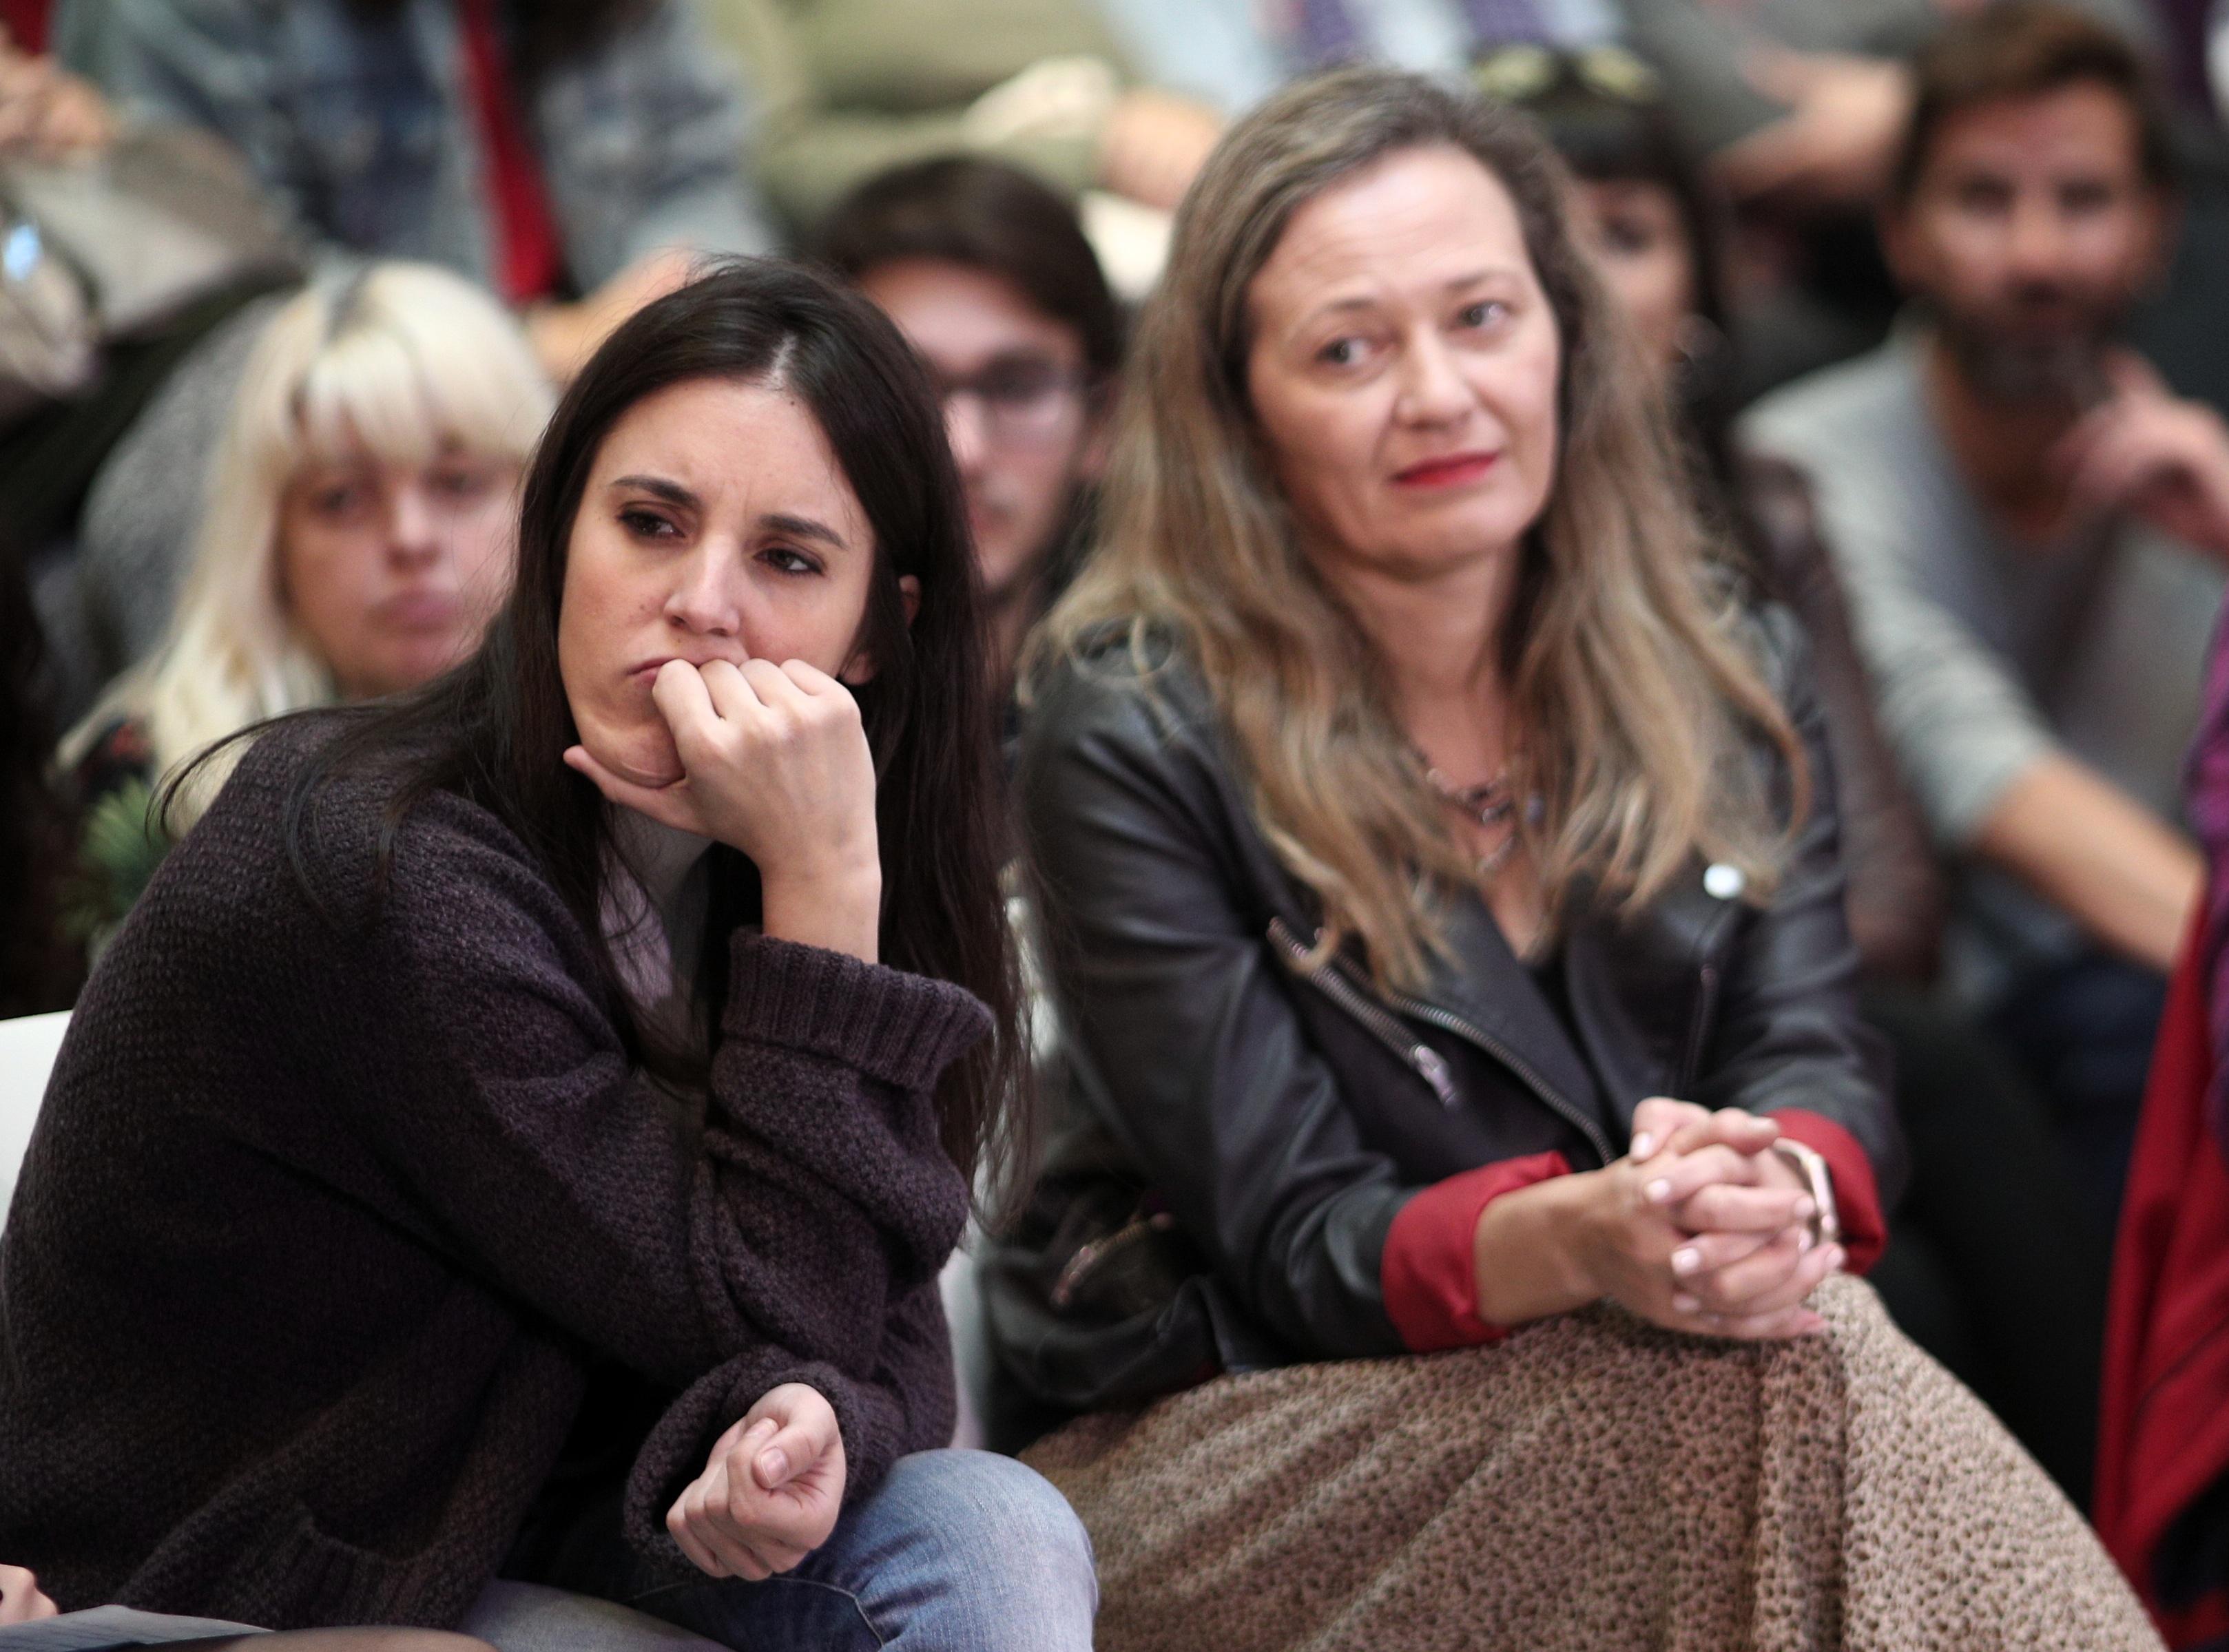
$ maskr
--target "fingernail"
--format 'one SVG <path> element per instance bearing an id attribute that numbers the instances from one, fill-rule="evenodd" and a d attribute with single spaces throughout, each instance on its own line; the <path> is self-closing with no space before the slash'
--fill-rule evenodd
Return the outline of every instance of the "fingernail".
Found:
<path id="1" fill-rule="evenodd" d="M 789 1470 L 789 1462 L 786 1453 L 779 1448 L 770 1448 L 758 1457 L 758 1466 L 761 1477 L 770 1485 L 778 1485 L 787 1478 Z"/>
<path id="2" fill-rule="evenodd" d="M 1795 1216 L 1800 1220 L 1809 1220 L 1816 1212 L 1815 1203 L 1808 1194 L 1799 1195 L 1793 1208 Z"/>
<path id="3" fill-rule="evenodd" d="M 1847 1253 L 1839 1245 L 1831 1248 L 1828 1262 L 1828 1271 L 1838 1271 L 1842 1268 L 1847 1258 Z"/>
<path id="4" fill-rule="evenodd" d="M 1701 1261 L 1699 1252 L 1693 1247 L 1686 1247 L 1674 1252 L 1670 1259 L 1673 1271 L 1681 1276 L 1692 1273 L 1699 1267 Z"/>
<path id="5" fill-rule="evenodd" d="M 1667 1179 L 1660 1178 L 1648 1183 L 1645 1190 L 1646 1196 L 1649 1202 L 1661 1204 L 1669 1201 L 1672 1193 L 1672 1185 Z"/>
<path id="6" fill-rule="evenodd" d="M 1701 1306 L 1699 1299 L 1685 1293 L 1676 1293 L 1671 1298 L 1672 1305 L 1676 1311 L 1685 1314 L 1693 1314 L 1698 1312 Z"/>
<path id="7" fill-rule="evenodd" d="M 1636 1159 L 1645 1159 L 1652 1153 L 1654 1143 L 1653 1136 L 1646 1131 L 1635 1136 L 1632 1139 L 1630 1149 L 1630 1156 Z"/>

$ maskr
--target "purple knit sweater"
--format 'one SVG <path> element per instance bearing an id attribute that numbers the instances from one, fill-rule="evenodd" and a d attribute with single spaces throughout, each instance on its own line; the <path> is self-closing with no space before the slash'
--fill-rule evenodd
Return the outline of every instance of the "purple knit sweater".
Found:
<path id="1" fill-rule="evenodd" d="M 966 1184 L 940 1149 L 931 1092 L 942 1069 L 988 1030 L 986 1011 L 960 989 L 815 949 L 739 934 L 707 1107 L 699 1117 L 630 1070 L 579 927 L 517 841 L 482 810 L 444 793 L 405 823 L 384 900 L 369 900 L 380 795 L 361 781 L 327 787 L 308 836 L 310 877 L 344 921 L 320 917 L 286 864 L 281 803 L 316 730 L 298 726 L 264 739 L 159 874 L 87 988 L 50 1084 L 0 1251 L 0 1559 L 31 1566 L 65 1610 L 106 1602 L 284 1627 L 344 1623 L 453 1623 L 490 1578 L 574 1423 L 591 1361 L 612 1356 L 678 1396 L 642 1446 L 626 1489 L 626 1530 L 637 1548 L 681 1566 L 661 1517 L 723 1429 L 777 1383 L 806 1381 L 830 1398 L 840 1422 L 855 1497 L 903 1453 L 944 1444 L 953 1424 L 952 1368 L 935 1278 L 964 1221 Z"/>

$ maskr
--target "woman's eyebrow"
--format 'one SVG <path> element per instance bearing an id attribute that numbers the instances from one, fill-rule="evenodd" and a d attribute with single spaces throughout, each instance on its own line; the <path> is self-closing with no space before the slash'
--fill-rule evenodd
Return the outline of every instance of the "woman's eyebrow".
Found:
<path id="1" fill-rule="evenodd" d="M 614 478 L 608 485 L 609 490 L 637 490 L 648 493 L 667 503 L 687 509 L 700 509 L 702 502 L 698 495 L 681 484 L 668 478 L 649 475 L 632 474 Z"/>
<path id="2" fill-rule="evenodd" d="M 847 549 L 847 541 L 832 528 L 817 519 L 785 513 L 772 513 L 759 517 L 760 527 L 768 531 L 819 541 L 836 549 Z"/>

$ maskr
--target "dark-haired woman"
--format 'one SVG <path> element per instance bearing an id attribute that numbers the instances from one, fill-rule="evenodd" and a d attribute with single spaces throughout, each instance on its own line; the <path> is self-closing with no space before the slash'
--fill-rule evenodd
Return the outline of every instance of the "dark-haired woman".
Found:
<path id="1" fill-rule="evenodd" d="M 1088 1413 L 1031 1449 L 1098 1545 L 1106 1648 L 1256 1652 L 1304 1647 L 2030 1649 L 2151 1648 L 2142 1613 L 2075 1513 L 1983 1408 L 1895 1331 L 1864 1285 L 1904 1164 L 1876 1041 L 1857 1015 L 1830 765 L 1798 636 L 1784 612 L 1746 613 L 1714 573 L 1653 387 L 1570 233 L 1566 175 L 1529 123 L 1420 80 L 1364 69 L 1292 88 L 1233 127 L 1179 214 L 1168 271 L 1141 319 L 1107 485 L 1104 541 L 1044 626 L 1018 778 L 1072 1115 L 1029 1219 L 994 1262 L 986 1293 L 1005 1365 L 1048 1406 Z"/>
<path id="2" fill-rule="evenodd" d="M 1094 1600 L 1088 1548 L 1057 1494 L 1014 1463 L 947 1451 L 954 1397 L 936 1277 L 967 1213 L 969 1179 L 1015 1095 L 1016 986 L 996 881 L 995 759 L 962 508 L 933 396 L 898 335 L 864 302 L 781 266 L 737 266 L 647 307 L 593 359 L 560 407 L 524 486 L 517 591 L 472 661 L 412 699 L 282 722 L 264 733 L 158 874 L 94 973 L 55 1072 L 0 1259 L 0 1548 L 66 1609 L 101 1600 L 273 1625 L 462 1622 L 498 1572 L 626 1602 L 736 1646 L 1084 1647 Z"/>

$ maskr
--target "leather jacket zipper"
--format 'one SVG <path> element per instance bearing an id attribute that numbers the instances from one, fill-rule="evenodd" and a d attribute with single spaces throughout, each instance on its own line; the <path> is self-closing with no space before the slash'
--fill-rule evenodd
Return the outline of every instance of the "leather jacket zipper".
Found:
<path id="1" fill-rule="evenodd" d="M 1545 1105 L 1584 1137 L 1596 1151 L 1605 1167 L 1617 1157 L 1599 1125 L 1561 1095 L 1536 1069 L 1513 1049 L 1469 1021 L 1436 1005 L 1405 995 L 1391 994 L 1391 1001 L 1406 1014 L 1441 1028 L 1477 1046 L 1517 1074 Z"/>
<path id="2" fill-rule="evenodd" d="M 1413 996 L 1391 993 L 1391 1001 L 1403 1011 L 1475 1045 L 1517 1075 L 1548 1108 L 1582 1135 L 1607 1166 L 1617 1157 L 1600 1126 L 1557 1091 L 1532 1065 L 1508 1046 L 1462 1017 Z M 1330 962 L 1309 970 L 1305 966 L 1308 951 L 1281 918 L 1272 918 L 1269 934 L 1303 975 L 1430 1079 L 1419 1057 L 1428 1057 L 1447 1081 L 1447 1088 L 1433 1085 L 1446 1106 L 1455 1105 L 1455 1092 L 1444 1060 L 1428 1046 L 1405 1038 L 1397 1019 L 1372 1002 Z"/>
<path id="3" fill-rule="evenodd" d="M 1699 968 L 1699 983 L 1687 1043 L 1672 1094 L 1679 1098 L 1687 1098 L 1698 1077 L 1716 1000 L 1719 972 L 1716 965 L 1704 963 Z"/>
<path id="4" fill-rule="evenodd" d="M 1446 1060 L 1427 1044 L 1410 1037 L 1395 1017 L 1371 1002 L 1327 963 L 1310 968 L 1307 962 L 1309 950 L 1280 918 L 1272 918 L 1269 927 L 1270 938 L 1282 951 L 1298 975 L 1309 981 L 1427 1082 L 1444 1108 L 1453 1111 L 1460 1105 L 1460 1097 Z"/>

